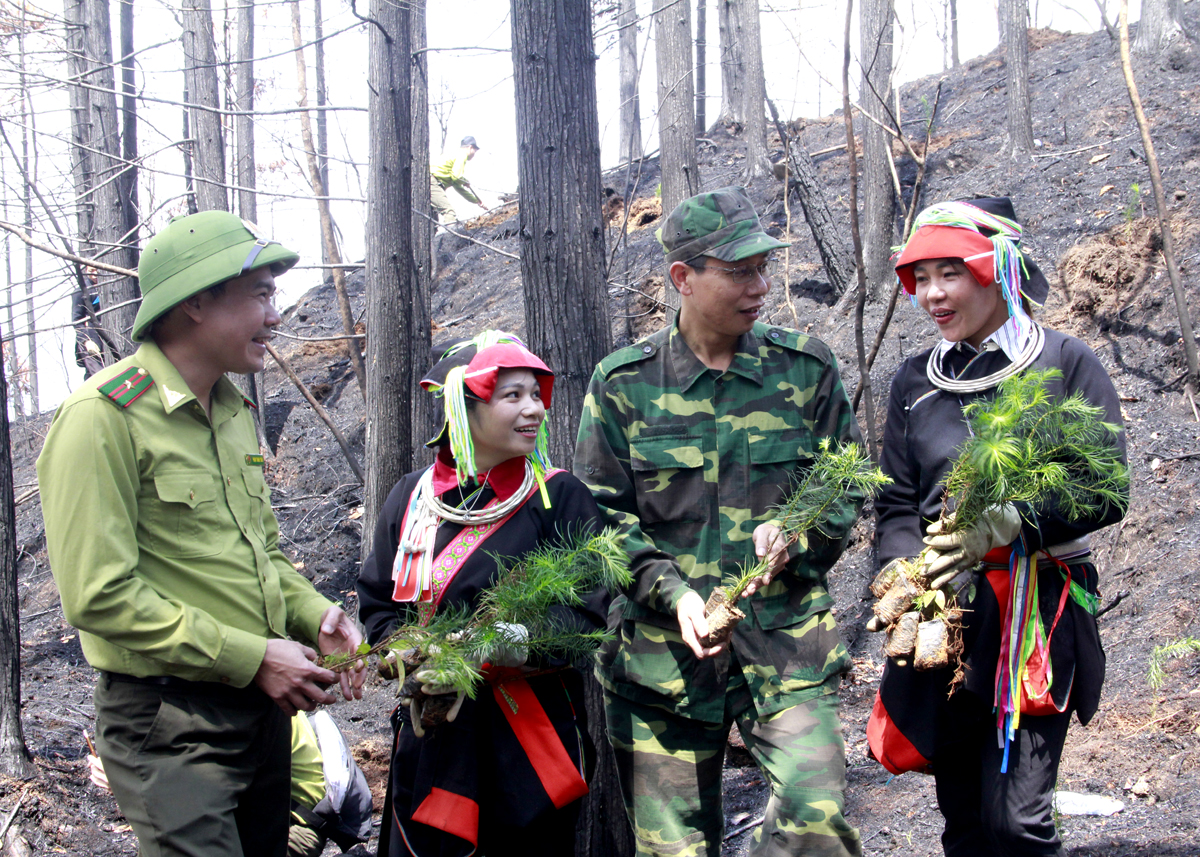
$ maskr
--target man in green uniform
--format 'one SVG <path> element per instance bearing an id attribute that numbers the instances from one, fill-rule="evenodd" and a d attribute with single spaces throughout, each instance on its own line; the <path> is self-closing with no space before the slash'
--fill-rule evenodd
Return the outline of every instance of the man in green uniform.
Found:
<path id="1" fill-rule="evenodd" d="M 273 304 L 274 278 L 299 258 L 234 215 L 212 211 L 175 219 L 146 245 L 138 268 L 143 298 L 131 335 L 142 344 L 135 354 L 98 373 L 66 400 L 56 413 L 37 464 L 50 562 L 67 620 L 79 630 L 85 657 L 100 673 L 95 693 L 97 746 L 119 805 L 138 837 L 141 855 L 279 855 L 286 851 L 289 808 L 289 715 L 336 699 L 324 689 L 340 676 L 317 666 L 315 650 L 290 637 L 311 641 L 322 653 L 355 651 L 362 638 L 347 614 L 316 592 L 282 554 L 249 404 L 223 374 L 260 372 L 278 314 Z M 339 677 L 345 698 L 361 697 L 362 668 Z"/>
<path id="2" fill-rule="evenodd" d="M 458 150 L 444 153 L 439 161 L 431 164 L 431 202 L 443 224 L 458 221 L 457 213 L 447 194 L 447 190 L 452 188 L 469 202 L 476 204 L 486 212 L 487 207 L 474 192 L 466 175 L 467 164 L 479 150 L 474 136 L 463 137 Z"/>
<path id="3" fill-rule="evenodd" d="M 676 323 L 602 360 L 591 379 L 579 433 L 574 473 L 590 487 L 610 523 L 622 529 L 635 580 L 611 605 L 608 629 L 616 639 L 601 650 L 597 674 L 605 692 L 608 728 L 640 854 L 719 857 L 722 839 L 721 772 L 728 731 L 734 721 L 771 787 L 771 799 L 751 851 L 752 855 L 859 855 L 859 834 L 844 820 L 845 748 L 837 712 L 840 677 L 851 665 L 831 614 L 825 575 L 842 552 L 861 500 L 837 508 L 824 533 L 809 532 L 798 546 L 784 547 L 772 513 L 823 438 L 854 442 L 861 438 L 831 352 L 817 339 L 757 321 L 770 287 L 768 253 L 786 245 L 763 232 L 751 202 L 742 188 L 726 188 L 687 199 L 672 212 L 659 234 L 667 255 L 669 280 L 682 296 Z M 747 615 L 728 645 L 706 646 L 705 600 L 721 578 L 766 555 L 772 570 L 753 585 L 740 605 Z"/>

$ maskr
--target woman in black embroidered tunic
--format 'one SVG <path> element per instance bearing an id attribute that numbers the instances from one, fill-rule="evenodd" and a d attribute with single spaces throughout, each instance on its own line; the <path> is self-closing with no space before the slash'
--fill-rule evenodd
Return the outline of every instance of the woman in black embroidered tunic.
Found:
<path id="1" fill-rule="evenodd" d="M 1063 375 L 1049 386 L 1056 397 L 1081 392 L 1088 402 L 1103 408 L 1108 422 L 1121 424 L 1120 404 L 1107 372 L 1086 344 L 1070 336 L 1040 327 L 1029 315 L 1030 306 L 1044 302 L 1049 285 L 1034 263 L 1019 248 L 1021 228 L 1007 198 L 934 205 L 922 212 L 896 262 L 897 275 L 914 302 L 937 323 L 943 342 L 903 362 L 892 384 L 880 466 L 895 481 L 876 498 L 876 543 L 881 564 L 917 556 L 928 543 L 936 549 L 933 584 L 984 563 L 974 580 L 974 599 L 963 603 L 971 589 L 962 588 L 965 683 L 947 700 L 952 669 L 918 672 L 889 658 L 868 728 L 871 751 L 890 771 L 932 770 L 945 826 L 941 841 L 949 857 L 1063 854 L 1052 818 L 1053 788 L 1072 710 L 1085 725 L 1097 709 L 1105 659 L 1094 618 L 1098 579 L 1087 541 L 1088 534 L 1121 519 L 1123 510 L 1111 507 L 1087 519 L 1070 522 L 1054 506 L 992 509 L 975 526 L 953 536 L 925 535 L 942 509 L 944 479 L 969 432 L 961 410 L 974 399 L 994 397 L 998 382 L 1025 368 L 1057 368 Z M 1052 682 L 1036 706 L 1022 700 L 1018 726 L 1007 741 L 996 678 L 1011 618 L 1009 557 L 1017 546 L 1021 555 L 1037 556 L 1038 611 L 1049 641 Z M 1124 456 L 1124 433 L 1116 439 Z"/>
<path id="2" fill-rule="evenodd" d="M 553 375 L 543 362 L 510 335 L 488 330 L 471 340 L 452 344 L 421 384 L 446 398 L 447 422 L 430 445 L 439 449 L 434 466 L 405 476 L 392 490 L 380 513 L 371 553 L 358 577 L 359 615 L 371 644 L 387 637 L 399 624 L 451 605 L 473 607 L 500 572 L 497 557 L 507 562 L 567 534 L 598 531 L 598 509 L 589 491 L 568 472 L 548 469 L 545 453 L 545 409 L 550 403 Z M 473 699 L 462 698 L 452 720 L 427 730 L 414 729 L 412 712 L 403 704 L 393 712 L 394 744 L 387 806 L 379 852 L 381 856 L 452 857 L 574 853 L 574 826 L 594 753 L 586 728 L 581 675 L 567 663 L 538 663 L 517 671 L 524 654 L 484 673 L 490 680 Z M 559 608 L 558 619 L 582 630 L 603 629 L 608 597 L 601 589 L 578 608 Z"/>

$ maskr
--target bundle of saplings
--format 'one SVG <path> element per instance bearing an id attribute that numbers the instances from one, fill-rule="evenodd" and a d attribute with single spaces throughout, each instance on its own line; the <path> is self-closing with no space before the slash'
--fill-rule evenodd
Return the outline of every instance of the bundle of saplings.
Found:
<path id="1" fill-rule="evenodd" d="M 857 444 L 848 443 L 835 448 L 828 437 L 821 441 L 814 462 L 787 498 L 774 508 L 776 521 L 787 546 L 800 541 L 807 547 L 807 534 L 811 531 L 827 536 L 822 527 L 827 523 L 831 511 L 852 496 L 869 497 L 880 487 L 891 480 L 876 468 Z M 768 572 L 770 551 L 754 564 L 742 566 L 737 574 L 729 577 L 709 595 L 705 609 L 709 630 L 704 642 L 709 647 L 728 641 L 735 627 L 746 615 L 735 604 L 750 583 Z"/>
<path id="2" fill-rule="evenodd" d="M 1078 393 L 1066 398 L 1051 395 L 1046 382 L 1062 375 L 1058 369 L 1029 370 L 1002 381 L 994 400 L 977 399 L 962 410 L 971 431 L 946 479 L 942 511 L 934 530 L 950 534 L 974 524 L 985 510 L 1010 504 L 1022 509 L 1053 505 L 1070 522 L 1111 507 L 1126 507 L 1129 476 L 1114 439 L 1121 427 L 1104 421 L 1104 409 L 1090 404 Z M 928 547 L 912 560 L 895 560 L 883 568 L 870 587 L 877 599 L 871 630 L 888 629 L 883 652 L 903 664 L 911 657 L 917 670 L 944 667 L 961 654 L 959 593 L 967 604 L 974 596 L 973 574 L 952 572 L 927 583 L 923 570 L 935 559 Z"/>
<path id="3" fill-rule="evenodd" d="M 603 630 L 580 630 L 553 608 L 578 606 L 600 586 L 614 594 L 632 581 L 627 557 L 613 528 L 594 534 L 565 534 L 560 546 L 541 546 L 504 568 L 495 583 L 483 593 L 476 608 L 441 608 L 424 624 L 405 624 L 371 648 L 364 644 L 355 656 L 327 656 L 323 665 L 334 671 L 349 669 L 355 661 L 374 655 L 398 655 L 403 668 L 398 696 L 416 704 L 411 706 L 425 729 L 445 721 L 464 695 L 473 699 L 483 679 L 482 664 L 499 661 L 519 650 L 521 662 L 538 658 L 573 662 L 592 654 L 608 637 Z"/>

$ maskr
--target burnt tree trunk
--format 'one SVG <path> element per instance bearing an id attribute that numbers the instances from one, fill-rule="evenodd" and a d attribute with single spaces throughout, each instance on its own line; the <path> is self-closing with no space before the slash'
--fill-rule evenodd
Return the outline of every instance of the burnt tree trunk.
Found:
<path id="1" fill-rule="evenodd" d="M 326 79 L 322 8 L 321 0 L 314 0 L 314 60 L 315 90 L 317 110 L 315 119 L 316 127 L 316 152 L 321 182 L 327 194 L 331 193 L 329 180 L 327 111 L 323 109 L 329 99 Z M 323 253 L 323 263 L 328 264 L 332 260 L 325 258 Z"/>
<path id="2" fill-rule="evenodd" d="M 767 154 L 765 110 L 766 93 L 762 55 L 758 0 L 742 0 L 742 19 L 745 37 L 744 44 L 746 73 L 744 96 L 744 106 L 746 149 L 746 160 L 744 177 L 748 185 L 752 179 L 771 176 L 771 165 Z"/>
<path id="3" fill-rule="evenodd" d="M 620 156 L 630 162 L 641 157 L 643 149 L 640 120 L 639 87 L 638 80 L 639 74 L 636 0 L 620 0 L 618 49 L 619 53 L 620 141 Z"/>
<path id="4" fill-rule="evenodd" d="M 0 772 L 9 777 L 22 778 L 31 776 L 36 772 L 24 741 L 20 713 L 21 688 L 20 677 L 20 629 L 17 578 L 18 565 L 16 545 L 14 496 L 11 449 L 8 418 L 7 387 L 3 364 L 0 359 L 0 651 L 5 654 L 0 660 Z"/>
<path id="5" fill-rule="evenodd" d="M 512 45 L 518 137 L 521 257 L 528 345 L 557 372 L 554 406 L 549 410 L 551 459 L 569 468 L 587 382 L 596 364 L 612 347 L 604 269 L 604 231 L 601 219 L 600 153 L 590 1 L 586 0 L 512 0 Z M 598 751 L 598 762 L 577 828 L 576 854 L 582 857 L 625 857 L 634 853 L 632 837 L 625 815 L 612 753 L 607 738 L 599 684 L 584 672 L 590 733 Z M 693 127 L 689 115 L 686 131 L 690 140 Z"/>
<path id="6" fill-rule="evenodd" d="M 1178 41 L 1189 41 L 1183 22 L 1182 0 L 1143 0 L 1140 19 L 1132 48 L 1133 53 L 1152 56 L 1161 54 Z"/>
<path id="7" fill-rule="evenodd" d="M 895 236 L 894 193 L 890 167 L 891 137 L 884 128 L 868 120 L 861 123 L 862 146 L 862 244 L 868 295 L 873 299 L 878 298 L 893 279 L 890 257 Z M 893 0 L 865 0 L 860 9 L 860 58 L 862 69 L 860 103 L 875 119 L 886 123 L 891 99 L 891 70 L 893 58 Z"/>
<path id="8" fill-rule="evenodd" d="M 719 43 L 722 89 L 721 107 L 716 122 L 720 124 L 744 123 L 746 69 L 745 64 L 745 35 L 741 18 L 742 0 L 716 0 L 718 15 Z"/>
<path id="9" fill-rule="evenodd" d="M 958 27 L 957 0 L 948 0 L 949 4 L 949 35 L 951 46 L 951 60 L 953 68 L 958 68 L 960 64 Z"/>
<path id="10" fill-rule="evenodd" d="M 127 209 L 121 191 L 128 178 L 128 167 L 122 162 L 120 133 L 121 119 L 117 111 L 115 70 L 112 54 L 111 14 L 108 0 L 88 0 L 88 23 L 85 44 L 89 68 L 88 82 L 93 88 L 90 95 L 92 161 L 93 165 L 93 238 L 95 245 L 94 258 L 127 269 L 136 268 L 137 250 L 127 240 Z M 120 358 L 135 351 L 130 335 L 137 309 L 132 303 L 140 294 L 135 278 L 101 272 L 98 277 L 102 309 L 127 304 L 100 317 L 100 324 L 119 353 L 110 357 Z"/>
<path id="11" fill-rule="evenodd" d="M 71 128 L 70 162 L 75 195 L 76 228 L 79 240 L 77 248 L 80 255 L 87 256 L 92 248 L 93 228 L 93 206 L 91 191 L 94 181 L 91 123 L 91 91 L 87 88 L 89 67 L 87 48 L 87 37 L 89 9 L 87 0 L 66 0 L 64 7 L 67 71 Z"/>
<path id="12" fill-rule="evenodd" d="M 412 218 L 412 240 L 415 277 L 408 328 L 410 336 L 414 338 L 413 353 L 420 357 L 414 370 L 419 373 L 429 366 L 431 346 L 431 282 L 433 274 L 432 244 L 434 231 L 430 193 L 430 138 L 428 72 L 426 0 L 408 0 L 411 11 L 411 47 L 413 52 L 411 94 L 412 205 L 415 213 Z M 422 392 L 413 394 L 412 410 L 414 465 L 421 466 L 432 462 L 432 456 L 423 443 L 434 435 L 436 409 L 433 397 Z"/>
<path id="13" fill-rule="evenodd" d="M 249 114 L 254 110 L 254 0 L 241 0 L 237 9 L 235 96 L 237 115 L 234 122 L 235 136 L 235 170 L 237 190 L 238 214 L 245 219 L 257 224 L 256 187 L 256 161 L 253 117 Z"/>
<path id="14" fill-rule="evenodd" d="M 378 512 L 392 486 L 412 468 L 414 446 L 425 438 L 414 438 L 412 399 L 422 394 L 417 383 L 428 359 L 428 324 L 414 330 L 413 309 L 417 302 L 413 247 L 412 210 L 411 5 L 384 0 L 371 0 L 369 13 L 374 22 L 369 28 L 369 148 L 366 271 L 367 315 L 367 415 L 366 448 L 367 480 L 364 493 L 363 554 L 369 551 Z"/>
<path id="15" fill-rule="evenodd" d="M 706 62 L 707 0 L 697 0 L 696 19 L 695 57 L 696 135 L 701 136 L 706 132 Z"/>
<path id="16" fill-rule="evenodd" d="M 190 129 L 195 142 L 191 147 L 196 202 L 198 210 L 229 210 L 226 188 L 224 142 L 223 132 L 219 110 L 220 105 L 219 84 L 210 0 L 182 0 L 184 26 L 182 38 L 184 57 L 184 74 L 188 95 L 193 106 L 187 108 L 190 116 Z"/>
<path id="17" fill-rule="evenodd" d="M 1029 84 L 1029 55 L 1027 21 L 1028 15 L 1028 0 L 1000 0 L 1000 14 L 1004 21 L 1004 42 L 1007 78 L 1006 88 L 1008 144 L 1012 156 L 1030 153 L 1034 146 L 1031 115 L 1031 100 Z"/>
<path id="18" fill-rule="evenodd" d="M 119 0 L 119 10 L 121 87 L 122 97 L 121 107 L 122 127 L 121 134 L 123 169 L 120 194 L 124 212 L 125 230 L 125 241 L 131 249 L 131 268 L 136 265 L 139 244 L 140 216 L 138 186 L 138 130 L 134 46 L 134 0 Z"/>
<path id="19" fill-rule="evenodd" d="M 696 156 L 692 54 L 692 41 L 689 3 L 672 0 L 654 0 L 655 38 L 659 122 L 662 212 L 666 216 L 683 200 L 700 192 L 701 182 Z M 679 305 L 679 294 L 668 282 L 664 289 L 664 302 L 677 311 Z"/>
<path id="20" fill-rule="evenodd" d="M 809 227 L 819 251 L 826 272 L 835 293 L 839 298 L 852 286 L 855 267 L 853 248 L 847 245 L 843 237 L 848 231 L 847 225 L 835 219 L 809 154 L 798 145 L 792 144 L 790 151 L 790 163 L 794 171 L 794 181 L 792 185 L 796 191 Z"/>

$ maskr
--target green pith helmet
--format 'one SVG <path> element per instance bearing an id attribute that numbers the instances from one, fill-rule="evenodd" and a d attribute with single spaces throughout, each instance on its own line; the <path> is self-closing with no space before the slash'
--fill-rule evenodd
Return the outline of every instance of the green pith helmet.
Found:
<path id="1" fill-rule="evenodd" d="M 725 262 L 733 262 L 790 245 L 772 237 L 763 230 L 753 206 L 744 188 L 726 187 L 685 199 L 672 211 L 656 234 L 666 253 L 666 262 L 686 261 L 701 256 L 709 256 Z"/>
<path id="2" fill-rule="evenodd" d="M 138 270 L 142 301 L 133 326 L 132 339 L 140 343 L 154 321 L 188 298 L 216 285 L 268 265 L 277 276 L 292 267 L 300 259 L 298 254 L 263 236 L 254 225 L 231 213 L 220 211 L 206 211 L 191 215 L 176 217 L 147 243 L 140 256 Z"/>

